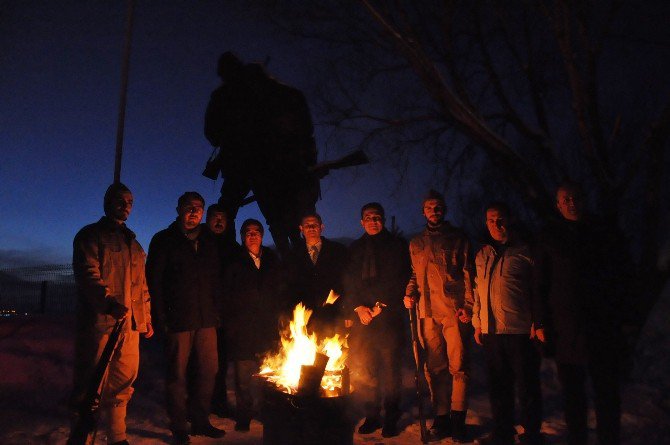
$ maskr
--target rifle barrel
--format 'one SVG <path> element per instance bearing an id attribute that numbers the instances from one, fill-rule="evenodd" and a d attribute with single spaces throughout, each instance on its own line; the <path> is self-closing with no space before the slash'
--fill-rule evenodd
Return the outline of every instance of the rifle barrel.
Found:
<path id="1" fill-rule="evenodd" d="M 423 370 L 423 360 L 418 337 L 418 329 L 415 308 L 408 308 L 409 315 L 413 349 L 415 360 L 415 383 L 418 405 L 418 411 L 421 439 L 422 443 L 427 444 L 429 440 L 425 417 L 423 409 L 423 399 L 420 387 L 420 376 Z"/>

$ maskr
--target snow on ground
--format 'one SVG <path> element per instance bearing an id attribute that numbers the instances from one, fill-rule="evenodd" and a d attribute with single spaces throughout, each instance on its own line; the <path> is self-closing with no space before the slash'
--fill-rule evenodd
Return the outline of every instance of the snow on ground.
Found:
<path id="1" fill-rule="evenodd" d="M 70 385 L 73 350 L 73 316 L 31 316 L 0 319 L 0 445 L 54 444 L 61 445 L 66 441 L 69 427 L 65 405 Z M 624 444 L 663 444 L 670 435 L 670 327 L 667 315 L 670 311 L 670 286 L 667 287 L 642 334 L 632 380 L 625 385 L 623 396 Z M 160 348 L 156 341 L 143 341 L 140 374 L 128 412 L 129 442 L 135 445 L 169 443 L 168 419 L 165 411 Z M 354 435 L 355 445 L 390 444 L 420 444 L 419 424 L 413 419 L 416 414 L 414 385 L 411 357 L 406 353 L 403 380 L 403 407 L 405 411 L 400 423 L 403 432 L 396 438 L 383 439 L 380 431 L 370 435 Z M 559 389 L 553 362 L 544 359 L 542 371 L 545 418 L 542 429 L 549 445 L 564 443 L 565 426 L 560 407 Z M 490 415 L 483 372 L 481 350 L 473 347 L 470 408 L 467 421 L 473 438 L 487 432 L 490 424 Z M 194 445 L 227 444 L 253 445 L 262 443 L 262 425 L 254 420 L 248 433 L 234 432 L 232 420 L 211 416 L 212 423 L 227 430 L 226 436 L 219 440 L 196 437 L 191 440 Z M 107 443 L 100 433 L 97 443 Z M 589 424 L 595 425 L 592 412 Z M 445 440 L 435 443 L 450 443 Z"/>

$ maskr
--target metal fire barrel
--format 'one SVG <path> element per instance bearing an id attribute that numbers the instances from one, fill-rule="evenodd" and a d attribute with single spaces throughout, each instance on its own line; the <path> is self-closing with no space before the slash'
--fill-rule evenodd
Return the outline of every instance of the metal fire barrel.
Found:
<path id="1" fill-rule="evenodd" d="M 353 445 L 353 437 L 355 421 L 350 411 L 350 398 L 348 385 L 348 370 L 342 377 L 346 376 L 345 389 L 339 395 L 328 397 L 313 391 L 306 391 L 302 393 L 290 394 L 283 391 L 270 382 L 264 381 L 263 388 L 264 397 L 262 410 L 263 432 L 263 445 Z"/>
<path id="2" fill-rule="evenodd" d="M 263 429 L 263 445 L 353 445 L 354 423 L 349 412 L 350 396 L 327 397 L 291 395 L 266 385 L 264 393 L 264 403 L 262 411 Z"/>

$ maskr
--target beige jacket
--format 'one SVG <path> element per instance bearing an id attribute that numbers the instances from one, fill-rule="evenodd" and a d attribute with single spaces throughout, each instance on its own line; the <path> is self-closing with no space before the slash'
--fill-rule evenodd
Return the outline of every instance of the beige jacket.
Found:
<path id="1" fill-rule="evenodd" d="M 104 216 L 97 222 L 84 227 L 76 235 L 73 245 L 73 267 L 78 293 L 77 309 L 79 322 L 93 325 L 99 330 L 103 331 L 113 326 L 116 320 L 107 313 L 111 302 L 115 301 L 129 308 L 131 317 L 125 326 L 126 330 L 147 331 L 147 323 L 151 322 L 150 299 L 145 276 L 145 254 L 140 244 L 136 241 L 134 233 L 124 225 L 119 226 Z"/>
<path id="2" fill-rule="evenodd" d="M 474 300 L 473 293 L 473 268 L 470 250 L 470 243 L 463 231 L 445 222 L 439 230 L 433 231 L 426 229 L 419 235 L 413 238 L 410 243 L 410 253 L 412 265 L 412 274 L 406 289 L 406 295 L 418 298 L 418 310 L 420 318 L 437 318 L 454 316 L 456 310 L 463 308 L 471 315 Z"/>

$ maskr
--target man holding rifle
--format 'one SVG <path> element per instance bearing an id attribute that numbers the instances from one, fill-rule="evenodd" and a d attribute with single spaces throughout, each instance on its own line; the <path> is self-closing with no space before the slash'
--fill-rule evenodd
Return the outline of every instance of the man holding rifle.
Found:
<path id="1" fill-rule="evenodd" d="M 472 277 L 472 262 L 470 252 L 470 243 L 463 231 L 444 221 L 446 206 L 443 196 L 432 189 L 423 200 L 423 214 L 427 222 L 425 230 L 410 241 L 412 274 L 406 289 L 404 303 L 406 308 L 413 308 L 418 302 L 419 336 L 426 353 L 426 378 L 430 387 L 435 417 L 430 432 L 437 439 L 451 436 L 454 442 L 464 442 L 466 434 L 465 425 L 467 406 L 466 394 L 468 375 L 467 355 L 473 300 Z M 448 392 L 451 385 L 451 398 Z"/>
<path id="2" fill-rule="evenodd" d="M 145 277 L 145 253 L 132 232 L 125 224 L 133 205 L 133 195 L 127 187 L 120 183 L 114 183 L 107 190 L 104 197 L 105 216 L 98 221 L 81 229 L 75 237 L 73 245 L 73 267 L 77 289 L 77 325 L 75 351 L 74 386 L 70 402 L 72 409 L 76 412 L 69 444 L 78 441 L 72 435 L 83 420 L 76 417 L 92 409 L 81 405 L 91 398 L 86 393 L 95 369 L 115 324 L 120 320 L 124 320 L 117 344 L 110 358 L 107 373 L 101 386 L 102 406 L 108 419 L 107 442 L 114 445 L 128 444 L 126 437 L 126 406 L 133 393 L 132 385 L 138 374 L 139 360 L 139 334 L 149 339 L 153 334 L 150 312 L 150 300 Z"/>

